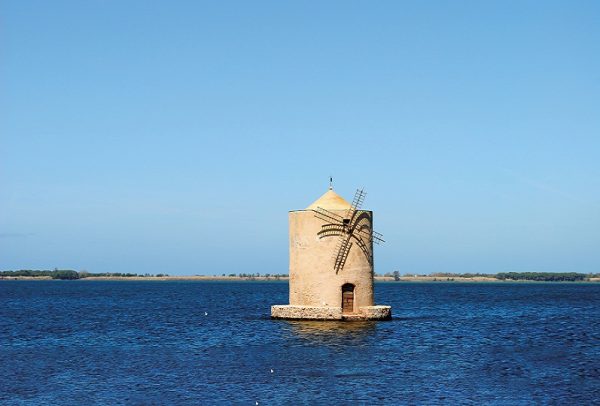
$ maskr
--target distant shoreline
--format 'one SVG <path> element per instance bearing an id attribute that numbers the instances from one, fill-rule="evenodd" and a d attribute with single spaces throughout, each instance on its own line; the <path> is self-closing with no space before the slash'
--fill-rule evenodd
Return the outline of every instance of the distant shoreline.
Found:
<path id="1" fill-rule="evenodd" d="M 197 276 L 150 276 L 146 277 L 140 276 L 125 277 L 113 276 L 89 277 L 78 279 L 80 281 L 187 281 L 288 281 L 290 277 L 276 277 L 254 276 L 252 277 L 195 275 Z M 377 276 L 373 278 L 377 282 L 428 282 L 432 283 L 443 282 L 494 283 L 513 283 L 517 282 L 538 283 L 596 283 L 600 282 L 600 278 L 590 278 L 586 280 L 573 282 L 569 281 L 544 281 L 520 280 L 502 280 L 492 277 L 483 277 L 479 276 L 470 278 L 462 277 L 406 276 L 402 276 L 397 280 L 393 277 Z M 56 280 L 48 276 L 40 276 L 36 277 L 26 276 L 1 276 L 0 281 L 7 280 L 45 281 Z"/>

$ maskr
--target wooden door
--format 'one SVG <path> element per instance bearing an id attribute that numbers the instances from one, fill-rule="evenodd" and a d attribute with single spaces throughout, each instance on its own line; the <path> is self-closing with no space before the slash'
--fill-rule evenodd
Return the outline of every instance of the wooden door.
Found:
<path id="1" fill-rule="evenodd" d="M 346 284 L 342 286 L 342 313 L 354 313 L 354 285 L 350 284 Z"/>

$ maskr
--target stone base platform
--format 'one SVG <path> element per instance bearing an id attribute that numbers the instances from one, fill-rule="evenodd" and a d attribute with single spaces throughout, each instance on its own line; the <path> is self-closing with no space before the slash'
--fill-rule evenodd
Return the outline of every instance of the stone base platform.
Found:
<path id="1" fill-rule="evenodd" d="M 288 319 L 329 320 L 386 320 L 391 319 L 391 306 L 364 306 L 359 308 L 359 312 L 350 314 L 342 313 L 341 307 L 320 307 L 308 306 L 286 305 L 275 305 L 271 307 L 271 317 L 275 319 Z"/>

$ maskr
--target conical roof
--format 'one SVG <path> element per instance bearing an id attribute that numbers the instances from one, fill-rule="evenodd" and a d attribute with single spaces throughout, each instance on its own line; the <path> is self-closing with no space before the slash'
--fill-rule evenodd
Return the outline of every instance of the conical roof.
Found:
<path id="1" fill-rule="evenodd" d="M 323 208 L 327 210 L 347 210 L 351 208 L 351 204 L 331 189 L 330 189 L 306 208 L 309 210 L 313 210 L 319 207 Z"/>

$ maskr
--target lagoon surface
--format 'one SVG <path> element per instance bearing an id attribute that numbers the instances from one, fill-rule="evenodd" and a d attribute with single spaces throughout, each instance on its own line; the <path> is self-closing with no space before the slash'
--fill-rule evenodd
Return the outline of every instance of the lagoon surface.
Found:
<path id="1" fill-rule="evenodd" d="M 0 281 L 0 403 L 4 405 L 94 405 L 244 404 L 249 405 L 304 404 L 490 404 L 507 405 L 534 404 L 598 404 L 600 400 L 600 284 L 505 283 L 376 283 L 377 303 L 392 305 L 394 320 L 385 322 L 294 322 L 269 320 L 270 304 L 287 304 L 287 282 L 107 281 Z"/>

